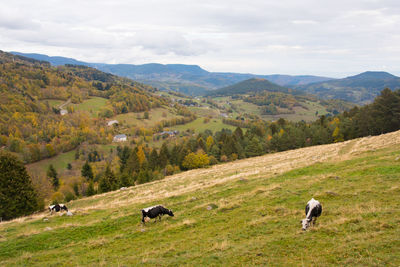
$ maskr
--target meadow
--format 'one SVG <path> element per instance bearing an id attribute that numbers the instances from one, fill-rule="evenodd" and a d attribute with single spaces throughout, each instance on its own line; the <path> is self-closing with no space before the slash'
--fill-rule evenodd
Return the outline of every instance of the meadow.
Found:
<path id="1" fill-rule="evenodd" d="M 305 148 L 261 156 L 181 173 L 150 183 L 70 202 L 68 206 L 73 213 L 72 217 L 54 215 L 44 212 L 0 224 L 0 265 L 5 266 L 95 266 L 129 266 L 133 265 L 186 266 L 249 266 L 253 265 L 296 266 L 312 265 L 319 266 L 347 265 L 354 266 L 398 266 L 400 262 L 400 230 L 398 226 L 400 222 L 400 131 L 380 136 L 363 138 L 340 143 Z M 323 212 L 316 225 L 308 231 L 302 231 L 300 221 L 304 216 L 304 206 L 312 196 L 323 204 Z M 162 204 L 174 211 L 176 217 L 164 217 L 160 223 L 149 222 L 142 226 L 140 220 L 140 209 L 155 204 Z"/>

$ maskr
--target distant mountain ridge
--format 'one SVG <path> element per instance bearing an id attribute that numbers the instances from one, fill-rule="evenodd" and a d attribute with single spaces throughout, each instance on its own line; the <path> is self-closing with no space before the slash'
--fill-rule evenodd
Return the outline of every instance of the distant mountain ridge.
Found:
<path id="1" fill-rule="evenodd" d="M 102 71 L 125 77 L 163 89 L 179 91 L 186 94 L 193 95 L 201 95 L 206 93 L 207 91 L 228 86 L 246 80 L 253 78 L 263 78 L 282 86 L 290 86 L 290 87 L 323 81 L 332 80 L 333 78 L 305 75 L 296 76 L 275 74 L 273 75 L 262 75 L 235 73 L 215 72 L 209 72 L 196 65 L 170 64 L 165 65 L 156 63 L 142 64 L 144 65 L 122 64 L 88 63 L 70 58 L 60 57 L 54 57 L 41 54 L 31 54 L 16 52 L 11 53 L 40 60 L 48 61 L 53 65 L 60 65 L 69 64 L 84 65 L 97 68 Z"/>
<path id="2" fill-rule="evenodd" d="M 316 95 L 321 98 L 326 99 L 340 99 L 360 104 L 370 103 L 385 87 L 389 88 L 393 90 L 400 89 L 400 77 L 398 77 L 389 73 L 380 71 L 368 71 L 341 79 L 320 82 L 297 86 L 295 88 L 304 92 Z"/>
<path id="3" fill-rule="evenodd" d="M 259 93 L 264 91 L 275 92 L 287 93 L 292 94 L 304 94 L 304 92 L 299 91 L 295 91 L 291 89 L 287 88 L 271 82 L 268 80 L 260 78 L 252 78 L 226 87 L 211 91 L 206 94 L 209 96 L 231 96 L 236 94 L 240 94 Z"/>

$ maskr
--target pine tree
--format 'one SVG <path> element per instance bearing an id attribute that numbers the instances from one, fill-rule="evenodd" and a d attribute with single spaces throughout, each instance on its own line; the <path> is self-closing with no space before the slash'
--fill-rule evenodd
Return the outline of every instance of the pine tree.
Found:
<path id="1" fill-rule="evenodd" d="M 8 220 L 16 217 L 30 214 L 40 209 L 36 193 L 33 187 L 30 176 L 29 176 L 23 163 L 14 156 L 8 153 L 0 152 L 0 217 L 4 220 Z"/>
<path id="2" fill-rule="evenodd" d="M 94 177 L 92 169 L 89 163 L 87 162 L 89 161 L 86 161 L 82 168 L 81 173 L 82 177 L 84 177 L 89 180 L 93 180 L 93 176 Z"/>
<path id="3" fill-rule="evenodd" d="M 59 185 L 59 180 L 58 175 L 55 169 L 51 163 L 47 171 L 47 177 L 50 178 L 51 178 L 51 180 L 54 190 L 56 190 L 58 189 L 60 184 Z"/>
<path id="4" fill-rule="evenodd" d="M 168 148 L 166 143 L 164 142 L 161 147 L 159 155 L 159 159 L 160 167 L 163 168 L 168 164 L 169 160 L 169 153 Z"/>
<path id="5" fill-rule="evenodd" d="M 159 164 L 159 158 L 158 153 L 156 149 L 153 149 L 151 153 L 150 152 L 149 161 L 149 167 L 153 170 L 155 170 Z"/>
<path id="6" fill-rule="evenodd" d="M 94 185 L 92 180 L 90 180 L 87 190 L 86 194 L 87 196 L 91 196 L 96 194 L 96 192 L 94 188 Z"/>

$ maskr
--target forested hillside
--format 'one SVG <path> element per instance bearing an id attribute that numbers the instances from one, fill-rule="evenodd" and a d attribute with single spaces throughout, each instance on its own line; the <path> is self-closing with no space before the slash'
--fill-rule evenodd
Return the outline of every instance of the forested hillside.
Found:
<path id="1" fill-rule="evenodd" d="M 114 115 L 131 111 L 146 111 L 165 103 L 165 99 L 152 94 L 150 87 L 87 67 L 70 65 L 61 67 L 51 67 L 49 63 L 35 60 L 0 52 L 0 92 L 1 96 L 0 109 L 0 145 L 5 149 L 18 154 L 27 163 L 54 156 L 60 152 L 68 151 L 76 147 L 82 142 L 97 143 L 110 143 L 113 134 L 112 129 L 107 129 L 101 117 L 110 117 Z M 67 106 L 68 114 L 64 116 L 60 116 L 60 110 L 55 103 L 71 102 L 73 104 L 78 104 L 93 96 L 106 98 L 106 104 L 100 111 L 100 119 L 92 119 L 87 113 L 75 111 L 72 105 Z"/>
<path id="2" fill-rule="evenodd" d="M 369 71 L 356 75 L 341 79 L 313 83 L 306 85 L 297 86 L 296 89 L 312 94 L 324 99 L 340 99 L 360 104 L 370 103 L 384 88 L 390 88 L 393 90 L 400 89 L 400 77 L 398 77 L 386 72 L 379 72 Z"/>

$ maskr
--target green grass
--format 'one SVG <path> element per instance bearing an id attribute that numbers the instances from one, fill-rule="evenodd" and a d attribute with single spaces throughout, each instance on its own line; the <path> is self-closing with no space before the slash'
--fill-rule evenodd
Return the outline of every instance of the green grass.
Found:
<path id="1" fill-rule="evenodd" d="M 263 115 L 261 111 L 260 107 L 252 103 L 245 102 L 241 100 L 232 100 L 231 102 L 235 104 L 238 108 L 238 111 L 233 114 L 234 117 L 238 115 L 238 113 L 245 113 L 257 115 L 261 117 L 262 119 L 272 121 L 282 118 L 286 119 L 290 121 L 302 121 L 300 120 L 309 121 L 313 121 L 319 118 L 317 117 L 328 113 L 325 108 L 316 102 L 307 101 L 302 103 L 309 109 L 305 109 L 301 107 L 294 107 L 295 113 L 293 114 L 289 114 L 267 115 Z M 318 115 L 316 115 L 316 111 L 318 111 Z"/>
<path id="2" fill-rule="evenodd" d="M 400 266 L 400 260 L 400 171 L 398 158 L 400 146 L 396 145 L 382 150 L 364 152 L 346 161 L 326 161 L 281 173 L 268 171 L 276 164 L 281 164 L 289 154 L 281 153 L 283 159 L 274 163 L 274 155 L 221 165 L 207 170 L 197 170 L 181 174 L 168 180 L 138 186 L 126 191 L 120 191 L 72 202 L 68 206 L 76 214 L 72 217 L 53 215 L 47 221 L 34 217 L 0 225 L 0 265 L 5 266 L 87 266 L 134 266 L 138 265 L 153 266 L 271 266 Z M 160 222 L 140 225 L 140 208 L 160 203 L 174 210 L 175 217 L 166 217 Z M 304 217 L 304 205 L 312 196 L 323 204 L 323 212 L 316 226 L 305 232 L 301 230 L 300 220 Z M 183 190 L 198 181 L 203 186 L 190 191 Z M 273 163 L 268 165 L 262 160 L 270 158 Z M 309 153 L 309 150 L 296 150 L 296 153 Z M 326 145 L 315 149 L 323 152 Z M 208 186 L 208 182 L 222 180 Z M 170 194 L 161 194 L 164 189 Z M 256 171 L 245 175 L 248 170 Z M 238 177 L 226 180 L 233 175 Z M 214 207 L 208 211 L 207 206 Z"/>
<path id="3" fill-rule="evenodd" d="M 78 104 L 72 104 L 74 110 L 79 111 L 86 111 L 90 113 L 92 117 L 96 118 L 97 116 L 98 118 L 98 113 L 101 109 L 103 107 L 106 105 L 107 99 L 100 97 L 90 97 L 92 98 L 83 101 L 82 103 Z"/>
<path id="4" fill-rule="evenodd" d="M 113 119 L 117 120 L 124 125 L 130 127 L 134 126 L 137 127 L 145 127 L 145 128 L 154 126 L 159 122 L 163 120 L 167 120 L 178 117 L 183 117 L 178 115 L 177 115 L 170 110 L 170 109 L 164 107 L 162 108 L 156 108 L 149 111 L 149 119 L 142 119 L 144 116 L 144 112 L 133 113 L 133 112 L 128 113 L 124 114 L 120 114 L 112 118 Z"/>
<path id="5" fill-rule="evenodd" d="M 70 151 L 65 153 L 62 153 L 54 157 L 36 162 L 31 164 L 27 165 L 27 168 L 30 173 L 34 173 L 38 174 L 45 175 L 46 172 L 51 163 L 53 165 L 57 172 L 59 172 L 66 169 L 68 163 L 72 163 L 74 160 L 75 154 L 75 150 Z"/>
<path id="6" fill-rule="evenodd" d="M 170 127 L 170 129 L 177 130 L 181 132 L 183 132 L 189 129 L 194 131 L 195 133 L 199 133 L 203 132 L 208 129 L 209 130 L 210 130 L 214 133 L 223 129 L 223 128 L 228 129 L 234 130 L 237 128 L 235 127 L 230 125 L 224 124 L 220 118 L 211 118 L 209 122 L 208 123 L 204 123 L 204 117 L 201 117 L 187 124 Z"/>

